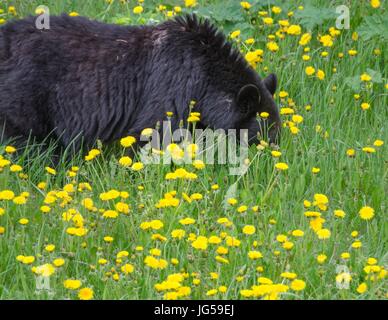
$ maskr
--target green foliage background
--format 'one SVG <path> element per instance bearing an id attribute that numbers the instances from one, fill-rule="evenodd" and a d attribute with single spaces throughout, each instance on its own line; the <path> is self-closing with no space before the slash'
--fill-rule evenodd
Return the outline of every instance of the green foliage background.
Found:
<path id="1" fill-rule="evenodd" d="M 240 6 L 239 0 L 200 0 L 195 8 L 185 9 L 181 0 L 164 0 L 168 11 L 175 5 L 181 5 L 184 12 L 195 12 L 212 20 L 228 35 L 235 30 L 241 30 L 240 40 L 234 44 L 244 53 L 257 49 L 265 50 L 264 61 L 256 66 L 262 77 L 273 71 L 279 78 L 279 91 L 286 91 L 295 103 L 294 110 L 304 118 L 299 135 L 292 135 L 287 127 L 282 131 L 281 160 L 290 166 L 287 172 L 276 172 L 269 148 L 258 153 L 254 146 L 250 151 L 251 164 L 247 173 L 240 178 L 228 175 L 228 166 L 208 166 L 200 172 L 198 181 L 189 183 L 165 181 L 164 176 L 172 168 L 164 166 L 148 166 L 140 174 L 118 167 L 116 154 L 108 153 L 93 163 L 84 163 L 80 155 L 69 164 L 60 161 L 56 176 L 48 176 L 43 168 L 52 163 L 50 154 L 39 154 L 32 158 L 27 152 L 19 157 L 11 157 L 13 162 L 22 165 L 29 178 L 25 181 L 7 169 L 0 172 L 0 189 L 13 189 L 15 193 L 27 191 L 32 195 L 25 207 L 0 201 L 0 207 L 5 207 L 7 213 L 0 217 L 0 226 L 5 226 L 5 233 L 0 236 L 0 299 L 77 298 L 75 293 L 64 290 L 62 283 L 67 278 L 82 279 L 84 286 L 92 287 L 97 299 L 137 299 L 162 298 L 163 294 L 155 291 L 154 285 L 164 280 L 168 274 L 181 271 L 201 272 L 201 285 L 192 289 L 191 299 L 209 298 L 205 293 L 224 284 L 228 289 L 226 293 L 218 293 L 212 297 L 226 299 L 241 299 L 240 290 L 256 285 L 258 276 L 265 276 L 278 283 L 282 281 L 280 274 L 286 270 L 296 272 L 306 283 L 306 290 L 285 295 L 286 299 L 382 299 L 387 297 L 387 278 L 376 282 L 368 281 L 364 269 L 368 257 L 376 257 L 379 266 L 387 267 L 387 158 L 386 145 L 376 149 L 376 153 L 368 154 L 362 151 L 362 147 L 371 146 L 377 138 L 387 142 L 387 36 L 387 2 L 382 0 L 380 8 L 374 10 L 368 1 L 327 1 L 323 0 L 301 1 L 250 1 L 252 7 L 247 14 Z M 76 182 L 87 181 L 93 185 L 92 197 L 101 208 L 108 208 L 99 202 L 98 194 L 113 189 L 129 191 L 132 209 L 129 216 L 121 216 L 116 223 L 103 222 L 98 216 L 84 212 L 90 232 L 85 239 L 70 237 L 61 221 L 62 208 L 54 207 L 48 216 L 39 211 L 46 193 L 37 189 L 37 182 L 46 181 L 50 190 L 59 189 L 70 180 L 65 174 L 72 164 L 82 167 Z M 133 9 L 137 2 L 107 4 L 105 0 L 40 0 L 2 0 L 0 6 L 5 11 L 0 17 L 7 20 L 15 17 L 7 13 L 7 8 L 12 5 L 16 7 L 16 19 L 33 14 L 38 5 L 48 5 L 52 14 L 77 12 L 81 15 L 111 23 L 128 24 L 156 23 L 166 19 L 166 14 L 155 9 L 159 1 L 144 0 L 144 14 L 134 15 Z M 224 215 L 234 221 L 234 227 L 226 230 L 242 241 L 241 247 L 230 249 L 228 266 L 215 261 L 214 248 L 199 253 L 193 249 L 188 241 L 177 242 L 169 237 L 171 230 L 181 227 L 178 220 L 188 216 L 195 218 L 197 223 L 187 228 L 187 233 L 210 236 L 225 231 L 215 221 Z M 311 61 L 302 61 L 303 49 L 298 43 L 299 37 L 290 36 L 278 41 L 279 51 L 273 54 L 266 49 L 269 34 L 274 34 L 277 28 L 264 26 L 257 12 L 263 10 L 269 11 L 274 4 L 281 7 L 283 20 L 289 10 L 294 12 L 293 22 L 301 25 L 304 32 L 311 32 L 313 37 L 309 45 Z M 40 264 L 51 261 L 54 256 L 66 258 L 66 266 L 50 278 L 55 296 L 35 292 L 35 277 L 29 267 L 21 264 L 14 258 L 21 254 L 36 256 Z M 303 204 L 304 199 L 312 200 L 315 193 L 325 193 L 330 200 L 329 210 L 323 214 L 326 228 L 331 230 L 331 238 L 322 242 L 310 229 Z M 335 25 L 335 7 L 344 4 L 350 8 L 350 30 L 342 30 L 332 48 L 323 48 L 317 39 Z M 184 202 L 180 207 L 158 210 L 154 206 L 164 193 L 173 190 L 190 194 L 197 192 L 204 194 L 203 201 L 190 205 Z M 145 247 L 145 256 L 152 247 L 160 247 L 164 259 L 178 258 L 181 263 L 160 271 L 151 270 L 143 265 L 144 256 L 133 248 L 139 244 Z M 115 281 L 105 274 L 109 268 L 115 268 L 115 255 L 120 250 L 128 250 L 136 271 L 130 277 Z M 151 242 L 150 234 L 139 229 L 140 223 L 152 219 L 161 219 L 165 225 L 161 232 L 169 239 L 164 243 Z M 240 216 L 234 207 L 225 208 L 224 202 L 228 188 L 237 182 L 233 195 L 240 205 L 259 206 L 261 211 Z M 336 265 L 346 265 L 353 276 L 349 290 L 336 289 Z M 249 261 L 246 253 L 252 249 L 254 240 L 260 242 L 259 249 L 264 255 L 262 262 Z M 289 253 L 275 240 L 278 234 L 287 234 L 296 246 Z M 367 204 L 375 209 L 375 218 L 369 221 L 361 220 L 358 214 L 360 208 Z M 308 64 L 326 73 L 324 81 L 305 75 L 305 68 Z M 256 225 L 257 233 L 251 238 L 241 233 L 243 225 Z M 353 249 L 351 231 L 359 231 L 358 240 L 362 241 L 362 249 Z M 371 88 L 366 88 L 359 78 L 364 72 L 372 76 Z M 100 256 L 109 259 L 108 266 L 90 270 L 89 265 L 96 266 Z M 306 234 L 302 239 L 293 239 L 288 233 L 299 228 Z M 58 249 L 52 255 L 43 250 L 47 243 L 54 243 Z M 368 290 L 361 295 L 355 290 L 362 281 L 368 283 Z M 333 215 L 334 209 L 343 209 L 347 216 L 340 220 Z M 324 265 L 318 265 L 316 256 L 323 253 L 329 257 Z M 18 219 L 28 217 L 31 223 L 25 227 L 18 225 Z M 353 159 L 345 154 L 350 147 L 357 151 Z M 103 239 L 107 235 L 114 237 L 114 242 L 108 246 Z M 221 275 L 216 281 L 209 278 L 209 272 L 217 272 Z M 360 108 L 361 102 L 369 102 L 371 109 L 364 111 Z M 243 41 L 252 36 L 256 42 L 249 47 Z M 216 183 L 221 187 L 217 193 L 210 191 L 210 186 Z M 81 195 L 76 195 L 74 205 L 80 208 Z M 350 252 L 351 259 L 341 259 L 342 252 Z M 355 58 L 348 55 L 348 49 L 358 50 Z M 311 173 L 313 166 L 322 169 L 316 176 Z M 283 108 L 288 104 L 277 97 L 277 103 Z M 351 40 L 354 32 L 360 34 L 357 41 Z M 256 266 L 264 266 L 263 274 L 256 271 Z M 320 56 L 324 50 L 330 51 L 328 57 Z M 281 256 L 272 255 L 275 250 L 281 250 Z M 0 146 L 0 154 L 5 155 L 4 146 Z M 139 193 L 138 185 L 144 186 L 144 191 Z M 311 111 L 305 110 L 305 105 L 311 105 Z M 355 94 L 361 95 L 359 101 L 354 98 Z M 290 120 L 290 116 L 283 116 L 284 121 Z M 240 276 L 244 276 L 242 281 L 235 280 Z M 273 218 L 277 224 L 268 223 Z M 305 10 L 297 10 L 301 4 Z"/>

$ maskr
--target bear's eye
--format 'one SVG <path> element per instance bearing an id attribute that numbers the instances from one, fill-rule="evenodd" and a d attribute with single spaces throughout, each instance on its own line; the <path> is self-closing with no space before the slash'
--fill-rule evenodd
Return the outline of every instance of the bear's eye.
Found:
<path id="1" fill-rule="evenodd" d="M 251 109 L 249 105 L 250 104 L 245 104 L 247 105 L 241 105 L 239 109 L 241 111 L 239 112 L 243 114 L 244 115 L 248 115 L 246 114 L 250 113 L 251 110 L 249 109 Z"/>

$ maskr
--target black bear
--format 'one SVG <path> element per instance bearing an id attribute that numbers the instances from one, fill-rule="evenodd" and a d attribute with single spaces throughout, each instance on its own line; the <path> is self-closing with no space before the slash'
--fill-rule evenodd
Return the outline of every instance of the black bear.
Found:
<path id="1" fill-rule="evenodd" d="M 61 16 L 50 18 L 50 28 L 41 30 L 36 27 L 34 17 L 9 22 L 0 28 L 0 135 L 6 138 L 17 137 L 26 138 L 31 135 L 40 140 L 51 134 L 65 147 L 77 137 L 82 136 L 84 143 L 89 147 L 98 139 L 107 143 L 128 135 L 138 136 L 143 128 L 153 128 L 158 121 L 164 120 L 168 111 L 175 113 L 173 126 L 178 127 L 179 121 L 188 119 L 190 101 L 196 100 L 195 110 L 201 113 L 199 125 L 215 129 L 249 129 L 249 138 L 253 141 L 259 131 L 263 133 L 263 123 L 270 126 L 269 139 L 274 141 L 281 127 L 278 109 L 273 98 L 277 83 L 276 75 L 271 74 L 262 81 L 258 75 L 247 63 L 244 58 L 208 20 L 199 19 L 194 15 L 186 15 L 152 26 L 121 26 L 106 24 L 81 17 Z M 257 120 L 257 114 L 261 112 L 267 112 L 270 116 L 265 120 Z"/>

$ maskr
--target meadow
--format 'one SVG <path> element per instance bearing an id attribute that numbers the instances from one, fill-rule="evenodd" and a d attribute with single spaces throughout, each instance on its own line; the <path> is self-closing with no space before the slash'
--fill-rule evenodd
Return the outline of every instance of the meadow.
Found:
<path id="1" fill-rule="evenodd" d="M 123 137 L 117 150 L 108 150 L 99 144 L 85 156 L 80 154 L 69 160 L 64 158 L 53 164 L 51 151 L 16 150 L 12 143 L 0 146 L 0 299 L 369 299 L 388 299 L 387 271 L 388 245 L 387 202 L 387 128 L 388 77 L 387 73 L 388 13 L 387 1 L 358 1 L 196 0 L 129 1 L 107 0 L 66 1 L 62 0 L 4 1 L 0 2 L 0 26 L 9 20 L 42 13 L 37 5 L 46 5 L 52 14 L 66 13 L 72 16 L 80 15 L 111 23 L 124 24 L 156 23 L 190 11 L 211 19 L 223 31 L 262 77 L 275 72 L 280 82 L 275 97 L 280 109 L 283 126 L 280 147 L 273 147 L 265 141 L 250 147 L 248 158 L 244 162 L 248 170 L 239 176 L 229 174 L 230 165 L 211 165 L 198 160 L 190 164 L 143 164 L 139 157 L 129 158 L 123 153 L 134 146 L 132 137 Z M 336 8 L 339 4 L 349 7 L 349 29 L 336 26 Z M 177 161 L 185 151 L 184 147 L 175 145 L 168 150 Z M 195 146 L 189 145 L 186 150 L 195 159 Z"/>

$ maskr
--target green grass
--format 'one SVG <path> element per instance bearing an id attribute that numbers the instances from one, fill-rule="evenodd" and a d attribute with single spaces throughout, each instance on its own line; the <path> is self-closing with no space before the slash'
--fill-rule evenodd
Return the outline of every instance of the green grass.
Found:
<path id="1" fill-rule="evenodd" d="M 387 277 L 384 272 L 387 268 L 387 146 L 374 147 L 375 153 L 366 153 L 361 149 L 372 146 L 377 139 L 387 142 L 387 44 L 380 38 L 352 40 L 352 34 L 367 16 L 387 14 L 386 1 L 376 10 L 366 1 L 348 1 L 351 6 L 351 30 L 342 30 L 330 48 L 324 48 L 317 39 L 318 35 L 328 34 L 336 19 L 328 19 L 313 29 L 309 53 L 311 61 L 302 61 L 303 47 L 298 44 L 300 36 L 286 35 L 285 39 L 276 39 L 280 50 L 272 54 L 266 47 L 266 36 L 277 31 L 276 26 L 255 25 L 242 10 L 243 21 L 231 21 L 219 15 L 215 18 L 217 24 L 228 32 L 239 28 L 243 28 L 238 45 L 244 52 L 257 49 L 264 49 L 263 62 L 257 65 L 257 71 L 264 76 L 272 71 L 280 78 L 276 100 L 280 107 L 288 106 L 290 101 L 280 99 L 278 93 L 285 90 L 292 99 L 291 106 L 296 114 L 303 116 L 303 122 L 297 125 L 301 132 L 294 136 L 286 126 L 282 132 L 280 159 L 272 158 L 270 146 L 259 152 L 254 145 L 250 150 L 248 172 L 240 177 L 229 175 L 229 165 L 208 165 L 202 170 L 195 170 L 191 164 L 184 167 L 199 176 L 195 181 L 166 181 L 165 174 L 181 166 L 147 165 L 139 172 L 119 166 L 118 161 L 122 152 L 105 151 L 94 160 L 87 162 L 80 155 L 69 162 L 60 161 L 55 176 L 45 172 L 45 166 L 52 166 L 50 152 L 42 153 L 6 154 L 4 146 L 0 146 L 0 155 L 23 167 L 23 173 L 29 177 L 21 177 L 6 165 L 0 172 L 0 190 L 11 190 L 17 195 L 28 191 L 27 203 L 19 206 L 11 200 L 0 200 L 4 213 L 0 218 L 3 233 L 0 237 L 0 299 L 53 299 L 77 298 L 78 290 L 64 289 L 64 279 L 80 279 L 83 287 L 93 288 L 95 299 L 159 299 L 170 290 L 158 292 L 153 285 L 163 282 L 170 274 L 182 272 L 185 276 L 181 284 L 191 288 L 190 299 L 212 298 L 229 299 L 242 299 L 241 291 L 258 284 L 258 277 L 266 277 L 277 283 L 291 284 L 279 275 L 285 271 L 293 272 L 307 284 L 303 291 L 289 290 L 277 297 L 284 299 L 387 299 Z M 34 13 L 37 4 L 47 4 L 52 14 L 75 11 L 82 15 L 110 22 L 146 23 L 150 19 L 165 20 L 164 14 L 155 10 L 155 2 L 145 0 L 145 11 L 140 17 L 133 14 L 134 1 L 124 5 L 115 0 L 110 6 L 104 1 L 19 1 L 0 1 L 0 8 L 6 11 L 0 16 L 7 20 L 12 16 L 6 13 L 10 5 L 15 5 L 17 18 Z M 304 208 L 304 200 L 312 201 L 319 192 L 329 198 L 328 209 L 320 214 L 325 220 L 323 227 L 332 231 L 329 239 L 321 240 L 309 225 L 311 218 L 304 216 L 305 211 L 321 211 L 316 207 Z M 80 182 L 89 182 L 93 190 L 69 193 L 69 203 L 61 205 L 61 199 L 50 205 L 51 211 L 45 215 L 40 210 L 49 191 L 60 191 L 67 183 L 77 187 Z M 120 198 L 103 202 L 98 195 L 112 189 L 129 192 L 128 198 L 121 200 L 131 206 L 129 214 L 121 214 L 115 219 L 103 219 L 100 210 L 113 209 Z M 51 293 L 36 290 L 36 276 L 30 269 L 52 262 L 56 258 L 63 258 L 66 262 L 49 277 Z M 229 247 L 224 238 L 220 244 L 210 244 L 204 251 L 193 248 L 189 234 L 209 237 L 213 235 L 221 236 L 223 232 L 240 240 L 239 247 Z M 70 235 L 65 231 L 75 223 L 62 220 L 62 213 L 74 208 L 82 215 L 87 234 L 81 237 Z M 168 264 L 164 270 L 153 269 L 145 265 L 144 260 L 152 248 L 158 248 Z M 181 201 L 178 207 L 159 209 L 155 206 L 165 193 L 173 190 Z M 287 11 L 298 12 L 298 6 L 307 3 L 302 1 L 275 2 L 284 10 L 280 15 L 271 14 L 275 21 L 287 18 Z M 348 289 L 336 288 L 337 266 L 345 266 L 352 277 Z M 374 69 L 371 88 L 361 87 L 357 90 L 359 76 Z M 141 230 L 140 223 L 158 219 L 165 225 L 159 230 Z M 237 181 L 236 206 L 225 204 L 226 192 Z M 324 80 L 305 75 L 305 68 L 310 65 L 325 72 Z M 371 257 L 375 258 L 380 269 L 372 276 L 365 273 L 364 268 Z M 218 246 L 228 247 L 227 264 L 217 262 L 215 258 Z M 334 8 L 345 1 L 308 1 L 319 8 Z M 359 210 L 364 206 L 373 207 L 375 214 L 372 220 L 360 219 Z M 285 234 L 294 245 L 291 250 L 285 250 L 276 239 L 279 234 Z M 202 193 L 203 199 L 189 203 L 183 199 L 182 194 Z M 96 212 L 86 210 L 80 202 L 87 197 L 93 199 Z M 17 255 L 34 256 L 35 260 L 30 266 L 17 261 Z M 187 232 L 182 240 L 173 239 L 170 232 L 175 229 L 183 229 Z M 195 10 L 204 10 L 220 1 L 199 1 Z M 225 228 L 216 222 L 219 217 L 227 217 L 234 225 Z M 278 161 L 288 163 L 289 170 L 280 172 L 273 168 Z M 254 261 L 248 258 L 249 250 L 259 250 L 263 257 Z M 135 270 L 126 276 L 121 271 L 121 265 L 131 263 Z M 246 235 L 241 231 L 245 225 L 253 225 L 257 229 L 253 235 Z M 116 263 L 116 253 L 127 250 L 130 255 L 120 263 Z M 81 167 L 74 178 L 68 177 L 66 173 L 74 165 Z M 208 296 L 206 292 L 226 285 L 227 291 Z M 195 224 L 183 226 L 178 221 L 187 217 L 195 219 Z M 303 237 L 295 237 L 289 233 L 297 228 L 305 232 Z M 355 289 L 365 281 L 368 290 L 361 294 Z M 242 42 L 253 36 L 257 42 L 249 47 Z M 333 215 L 338 208 L 347 213 L 343 219 Z M 320 265 L 316 259 L 319 254 L 326 254 L 327 260 Z M 165 241 L 152 240 L 154 232 L 166 237 Z M 50 253 L 44 249 L 47 244 L 55 244 L 55 250 Z M 363 111 L 360 106 L 363 101 L 371 104 L 370 109 Z M 47 182 L 46 190 L 38 190 L 38 182 Z M 247 213 L 237 213 L 237 207 L 248 206 Z M 349 157 L 346 152 L 351 148 L 356 149 L 355 157 Z M 363 247 L 356 249 L 351 244 L 360 239 Z M 357 49 L 357 56 L 349 56 L 348 49 Z M 113 243 L 105 243 L 104 236 L 113 236 Z M 17 222 L 22 218 L 30 219 L 26 226 Z M 343 252 L 350 252 L 350 259 L 340 258 Z M 257 16 L 258 6 L 251 9 L 251 16 Z M 218 279 L 211 279 L 210 272 L 218 272 Z M 346 83 L 354 76 L 354 89 Z M 282 115 L 283 122 L 291 120 L 291 115 Z M 104 266 L 97 263 L 102 257 L 108 261 Z M 290 17 L 290 24 L 297 24 L 297 17 Z M 318 174 L 311 173 L 313 167 L 321 168 Z M 177 266 L 171 263 L 172 257 L 179 260 Z M 210 189 L 213 184 L 220 185 L 217 191 Z M 271 7 L 265 4 L 260 10 L 267 10 Z M 136 251 L 136 246 L 143 246 L 143 251 Z M 193 279 L 200 279 L 200 284 L 193 284 Z M 322 57 L 321 52 L 327 50 L 328 56 Z M 254 213 L 253 206 L 259 206 L 259 211 Z M 311 111 L 306 111 L 305 105 L 311 105 Z M 354 231 L 359 231 L 355 238 L 350 234 Z M 309 31 L 302 24 L 302 33 Z M 375 55 L 375 49 L 380 49 L 381 54 Z M 355 94 L 361 95 L 359 101 L 354 98 Z M 119 274 L 119 281 L 111 278 Z"/>

